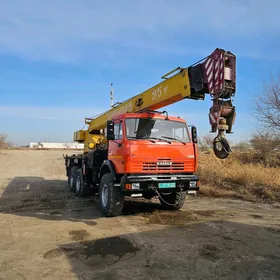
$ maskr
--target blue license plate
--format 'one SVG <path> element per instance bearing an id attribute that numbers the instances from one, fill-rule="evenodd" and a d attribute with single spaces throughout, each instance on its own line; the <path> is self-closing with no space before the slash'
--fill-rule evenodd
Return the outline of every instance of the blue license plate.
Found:
<path id="1" fill-rule="evenodd" d="M 176 187 L 176 183 L 159 183 L 158 187 L 161 188 L 175 188 Z"/>

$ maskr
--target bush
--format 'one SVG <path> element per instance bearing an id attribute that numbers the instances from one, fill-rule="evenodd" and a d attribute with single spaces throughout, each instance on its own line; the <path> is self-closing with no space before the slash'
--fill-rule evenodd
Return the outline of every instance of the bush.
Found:
<path id="1" fill-rule="evenodd" d="M 199 157 L 199 166 L 198 173 L 201 183 L 200 193 L 207 196 L 216 196 L 218 197 L 232 195 L 241 197 L 245 199 L 253 200 L 280 201 L 280 167 L 278 161 L 278 167 L 268 167 L 259 160 L 259 154 L 252 152 L 243 153 L 239 152 L 235 152 L 226 159 L 222 160 L 217 159 L 212 152 L 208 155 L 200 153 Z"/>
<path id="2" fill-rule="evenodd" d="M 251 140 L 251 143 L 256 154 L 257 159 L 263 163 L 264 164 L 270 166 L 274 166 L 279 162 L 280 165 L 279 156 L 280 144 L 280 140 L 279 136 L 274 133 L 270 131 L 265 131 L 263 132 L 258 132 L 254 134 Z"/>

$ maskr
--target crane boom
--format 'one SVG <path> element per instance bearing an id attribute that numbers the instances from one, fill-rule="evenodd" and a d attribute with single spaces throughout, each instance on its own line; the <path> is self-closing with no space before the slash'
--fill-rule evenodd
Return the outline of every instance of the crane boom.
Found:
<path id="1" fill-rule="evenodd" d="M 221 49 L 216 49 L 213 53 L 197 63 L 187 68 L 183 68 L 179 67 L 171 71 L 162 77 L 163 81 L 141 93 L 121 103 L 117 103 L 109 110 L 94 118 L 86 118 L 85 122 L 88 126 L 87 130 L 79 130 L 74 133 L 74 141 L 83 142 L 96 142 L 96 138 L 100 134 L 100 130 L 105 129 L 107 121 L 120 114 L 127 113 L 136 113 L 148 110 L 156 110 L 184 99 L 204 100 L 206 94 L 210 94 L 213 99 L 213 105 L 210 110 L 209 115 L 209 121 L 213 132 L 219 131 L 219 137 L 223 135 L 224 131 L 231 132 L 235 117 L 235 108 L 232 104 L 231 97 L 234 96 L 236 87 L 236 66 L 235 55 L 228 51 Z M 91 140 L 90 134 L 93 136 Z"/>
<path id="2" fill-rule="evenodd" d="M 184 99 L 185 98 L 191 98 L 191 91 L 188 76 L 188 69 L 184 69 L 183 71 L 145 91 L 117 105 L 110 110 L 101 115 L 94 119 L 86 119 L 86 124 L 89 124 L 88 130 L 91 131 L 105 128 L 107 120 L 111 119 L 115 116 L 119 114 L 126 113 L 134 113 L 143 111 L 148 110 L 156 110 L 166 106 Z"/>

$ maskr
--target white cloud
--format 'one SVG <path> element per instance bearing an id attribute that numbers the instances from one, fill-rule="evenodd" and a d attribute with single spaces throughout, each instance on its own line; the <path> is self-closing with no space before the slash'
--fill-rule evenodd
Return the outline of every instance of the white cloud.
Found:
<path id="1" fill-rule="evenodd" d="M 261 56 L 269 52 L 269 46 L 256 47 L 255 40 L 264 36 L 271 36 L 279 34 L 280 28 L 280 19 L 278 15 L 279 1 L 247 0 L 211 0 L 190 1 L 178 0 L 171 1 L 163 0 L 145 0 L 139 1 L 121 0 L 117 1 L 59 0 L 55 1 L 39 0 L 2 0 L 0 12 L 0 51 L 12 53 L 34 59 L 49 59 L 57 61 L 78 60 L 84 58 L 100 59 L 100 54 L 106 53 L 107 59 L 118 54 L 118 48 L 135 48 L 136 52 L 146 50 L 153 52 L 183 53 L 190 52 L 195 53 L 208 51 L 219 43 L 232 46 L 242 46 L 237 51 L 242 52 L 245 45 L 256 55 Z M 183 40 L 185 45 L 179 45 L 177 40 Z M 245 55 L 250 55 L 250 51 L 246 51 Z"/>

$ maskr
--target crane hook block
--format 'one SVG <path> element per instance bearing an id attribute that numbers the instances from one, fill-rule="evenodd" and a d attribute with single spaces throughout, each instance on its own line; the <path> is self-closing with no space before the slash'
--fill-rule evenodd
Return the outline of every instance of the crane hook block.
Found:
<path id="1" fill-rule="evenodd" d="M 223 136 L 218 135 L 214 140 L 213 143 L 213 149 L 215 156 L 219 158 L 219 159 L 223 159 L 227 158 L 229 154 L 231 151 L 229 143 L 225 137 Z"/>

